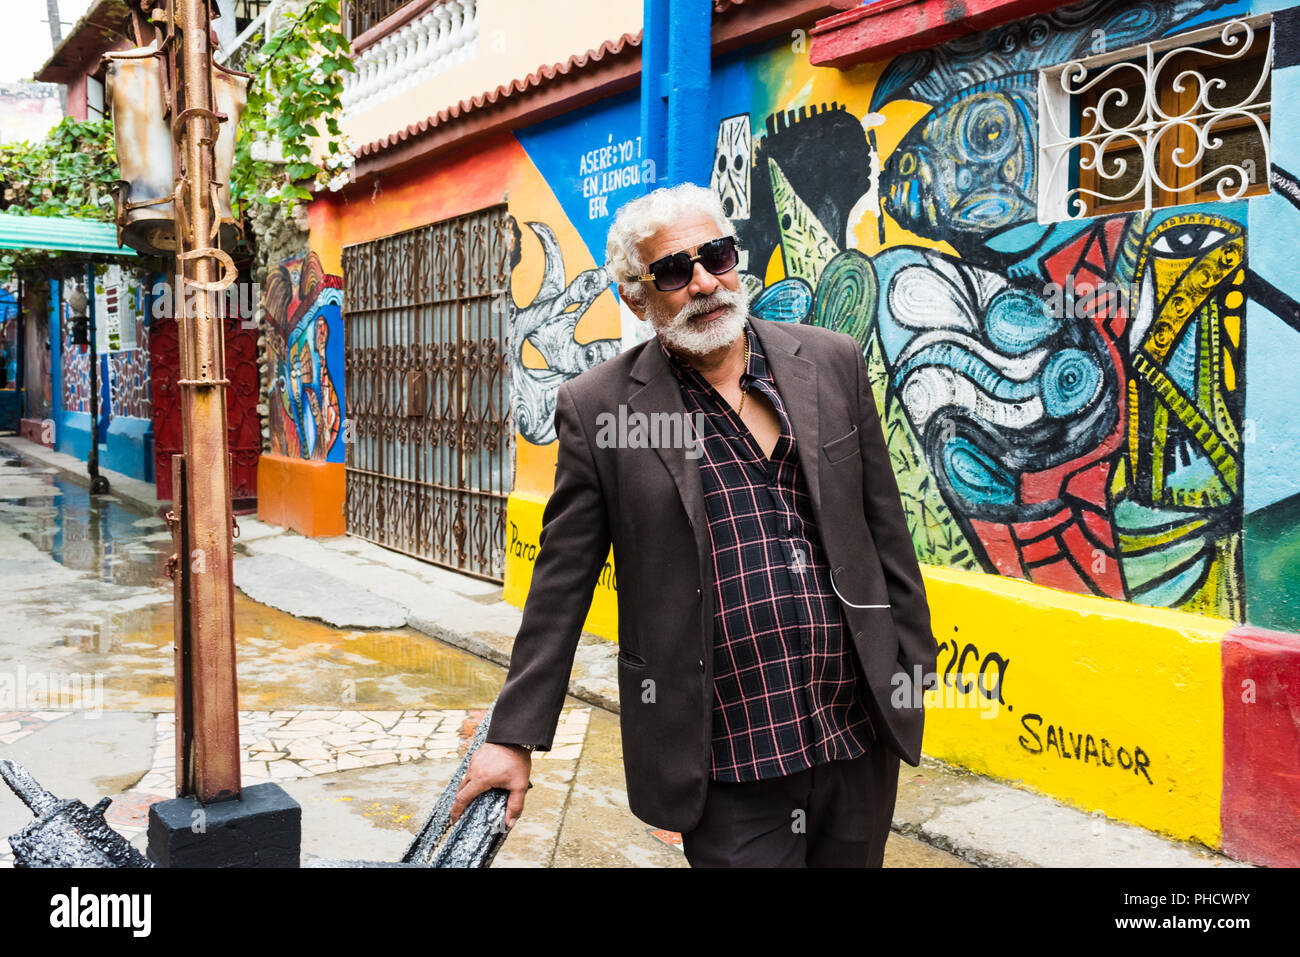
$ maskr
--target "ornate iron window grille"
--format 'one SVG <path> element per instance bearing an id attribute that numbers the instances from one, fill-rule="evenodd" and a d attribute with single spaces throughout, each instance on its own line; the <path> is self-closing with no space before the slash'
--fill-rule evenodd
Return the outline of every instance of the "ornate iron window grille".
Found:
<path id="1" fill-rule="evenodd" d="M 1271 18 L 1264 16 L 1232 21 L 1179 36 L 1074 61 L 1040 71 L 1039 220 L 1044 223 L 1124 211 L 1144 210 L 1210 200 L 1229 201 L 1269 191 L 1272 39 Z M 1244 129 L 1253 135 L 1246 148 L 1262 158 L 1216 156 L 1230 133 Z M 1244 79 L 1246 94 L 1222 95 Z"/>

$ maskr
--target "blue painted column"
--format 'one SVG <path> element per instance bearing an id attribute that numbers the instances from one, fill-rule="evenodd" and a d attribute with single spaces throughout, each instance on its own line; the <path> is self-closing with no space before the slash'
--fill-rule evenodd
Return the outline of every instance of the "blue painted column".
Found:
<path id="1" fill-rule="evenodd" d="M 641 93 L 641 122 L 643 154 L 653 162 L 653 179 L 647 176 L 644 183 L 645 190 L 691 182 L 707 187 L 714 146 L 708 123 L 711 67 L 711 0 L 645 0 L 643 18 Z"/>
<path id="2" fill-rule="evenodd" d="M 63 410 L 63 387 L 61 358 L 62 342 L 62 283 L 58 280 L 49 280 L 50 305 L 48 317 L 49 323 L 51 403 L 50 416 L 57 429 L 61 423 L 61 414 Z"/>

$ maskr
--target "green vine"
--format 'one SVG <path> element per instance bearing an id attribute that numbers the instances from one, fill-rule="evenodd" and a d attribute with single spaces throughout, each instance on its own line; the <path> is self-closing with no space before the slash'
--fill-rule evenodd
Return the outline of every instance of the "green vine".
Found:
<path id="1" fill-rule="evenodd" d="M 111 187 L 120 177 L 115 151 L 112 122 L 107 118 L 82 122 L 66 117 L 38 143 L 24 142 L 0 146 L 0 211 L 13 215 L 68 217 L 108 222 L 114 221 L 115 211 Z M 8 282 L 16 269 L 33 270 L 49 275 L 58 275 L 59 261 L 68 257 L 66 252 L 39 250 L 1 250 L 0 255 L 0 282 Z"/>
<path id="2" fill-rule="evenodd" d="M 283 24 L 244 65 L 254 77 L 238 133 L 231 195 L 239 210 L 251 203 L 281 206 L 290 214 L 298 203 L 313 198 L 306 185 L 313 184 L 338 189 L 347 181 L 354 160 L 339 127 L 343 73 L 355 70 L 350 57 L 350 44 L 340 30 L 339 0 L 312 0 L 301 12 L 288 14 Z M 265 156 L 278 143 L 285 163 L 270 162 Z M 322 166 L 313 157 L 313 140 L 323 139 Z"/>

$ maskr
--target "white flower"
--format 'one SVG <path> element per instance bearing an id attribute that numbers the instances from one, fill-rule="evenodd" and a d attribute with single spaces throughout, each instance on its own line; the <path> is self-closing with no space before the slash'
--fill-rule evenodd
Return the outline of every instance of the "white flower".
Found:
<path id="1" fill-rule="evenodd" d="M 281 191 L 281 187 L 279 184 L 268 189 L 265 194 L 266 199 L 275 200 L 279 195 Z"/>
<path id="2" fill-rule="evenodd" d="M 344 153 L 341 159 L 341 162 L 344 168 L 350 169 L 354 166 L 356 161 L 355 156 L 350 153 Z"/>
<path id="3" fill-rule="evenodd" d="M 316 69 L 310 76 L 310 80 L 313 84 L 320 85 L 324 83 L 325 79 L 325 74 L 321 69 Z"/>
<path id="4" fill-rule="evenodd" d="M 341 158 L 337 155 L 332 155 L 326 158 L 326 166 L 330 169 L 335 169 L 339 167 L 342 162 Z"/>

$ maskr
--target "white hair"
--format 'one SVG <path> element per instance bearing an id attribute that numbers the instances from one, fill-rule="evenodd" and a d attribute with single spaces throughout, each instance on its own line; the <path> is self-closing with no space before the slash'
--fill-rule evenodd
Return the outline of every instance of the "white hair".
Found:
<path id="1" fill-rule="evenodd" d="M 732 235 L 734 231 L 718 197 L 709 189 L 690 183 L 684 183 L 677 186 L 656 189 L 623 205 L 618 211 L 608 232 L 606 269 L 611 279 L 620 284 L 620 293 L 628 300 L 642 304 L 647 296 L 643 285 L 634 280 L 645 271 L 646 266 L 639 247 L 661 230 L 695 214 L 705 214 L 713 219 L 723 235 Z"/>

